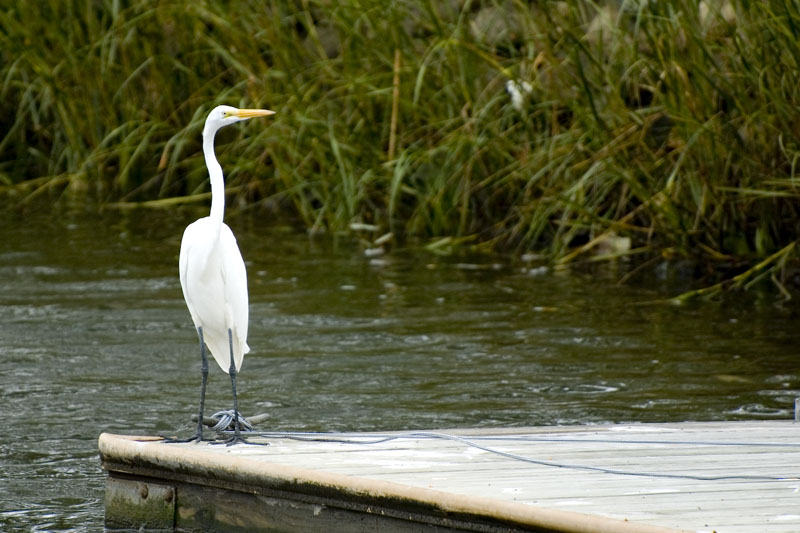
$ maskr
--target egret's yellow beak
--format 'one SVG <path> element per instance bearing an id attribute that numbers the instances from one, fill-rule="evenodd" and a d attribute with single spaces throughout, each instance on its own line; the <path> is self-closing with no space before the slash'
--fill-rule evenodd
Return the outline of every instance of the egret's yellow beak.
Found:
<path id="1" fill-rule="evenodd" d="M 275 111 L 263 109 L 239 109 L 231 114 L 239 118 L 246 119 L 257 117 L 266 116 L 270 115 L 275 114 Z"/>

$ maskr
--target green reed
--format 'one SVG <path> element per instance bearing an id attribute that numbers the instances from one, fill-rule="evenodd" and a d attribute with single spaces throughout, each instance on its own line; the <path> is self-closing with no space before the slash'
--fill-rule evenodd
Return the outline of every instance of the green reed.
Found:
<path id="1" fill-rule="evenodd" d="M 536 253 L 559 265 L 635 255 L 646 265 L 673 258 L 688 258 L 740 286 L 768 276 L 780 286 L 800 228 L 797 165 L 800 143 L 800 4 L 788 1 L 750 2 L 498 2 L 260 1 L 144 2 L 53 0 L 46 2 L 5 2 L 0 11 L 0 194 L 12 206 L 43 195 L 60 201 L 156 206 L 207 200 L 207 178 L 201 153 L 200 133 L 206 112 L 217 103 L 276 109 L 276 116 L 221 133 L 217 143 L 234 209 L 243 207 L 289 217 L 315 231 L 356 231 L 369 240 L 391 232 L 398 241 L 423 240 L 439 251 L 454 247 Z M 525 85 L 517 106 L 506 90 L 508 80 Z"/>

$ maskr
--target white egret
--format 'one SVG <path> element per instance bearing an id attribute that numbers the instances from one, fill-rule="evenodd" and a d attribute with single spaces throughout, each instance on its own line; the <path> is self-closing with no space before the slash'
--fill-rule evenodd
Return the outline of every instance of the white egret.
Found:
<path id="1" fill-rule="evenodd" d="M 214 147 L 215 134 L 220 128 L 239 121 L 273 114 L 274 111 L 259 109 L 239 109 L 228 106 L 217 106 L 208 114 L 202 134 L 204 155 L 210 178 L 212 197 L 210 215 L 194 222 L 186 227 L 181 243 L 179 263 L 181 285 L 184 297 L 199 338 L 201 354 L 201 391 L 197 434 L 187 441 L 202 440 L 204 405 L 208 371 L 207 346 L 222 370 L 230 375 L 232 384 L 235 434 L 230 443 L 241 442 L 236 385 L 236 376 L 249 349 L 247 343 L 248 321 L 248 293 L 245 264 L 231 229 L 223 222 L 225 195 L 222 169 L 215 156 Z"/>

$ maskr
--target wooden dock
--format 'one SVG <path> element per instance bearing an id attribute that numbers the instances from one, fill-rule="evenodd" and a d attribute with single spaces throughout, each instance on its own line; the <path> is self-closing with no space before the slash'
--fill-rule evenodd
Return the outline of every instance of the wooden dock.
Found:
<path id="1" fill-rule="evenodd" d="M 295 440 L 281 434 L 249 440 L 271 445 L 166 444 L 155 438 L 101 434 L 99 441 L 102 466 L 108 473 L 106 492 L 106 522 L 108 528 L 233 531 L 342 532 L 377 531 L 506 531 L 638 533 L 680 531 L 771 533 L 800 531 L 800 424 L 787 421 L 758 421 L 463 430 L 369 434 L 307 434 L 311 440 Z"/>

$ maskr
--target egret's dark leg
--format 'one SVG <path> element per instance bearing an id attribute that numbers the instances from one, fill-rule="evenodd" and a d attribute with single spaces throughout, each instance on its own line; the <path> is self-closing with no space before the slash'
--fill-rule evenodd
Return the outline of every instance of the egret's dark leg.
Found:
<path id="1" fill-rule="evenodd" d="M 236 369 L 234 357 L 232 338 L 232 331 L 229 327 L 228 332 L 230 356 L 230 364 L 229 373 L 231 377 L 234 411 L 234 437 L 229 441 L 229 445 L 239 442 L 245 442 L 240 433 L 238 406 L 236 380 Z"/>
<path id="2" fill-rule="evenodd" d="M 171 443 L 182 442 L 203 441 L 203 420 L 205 396 L 208 376 L 208 363 L 203 335 L 202 326 L 197 328 L 201 353 L 201 391 L 199 409 L 198 424 L 196 434 L 192 437 L 185 439 L 165 439 L 166 442 Z"/>
<path id="3" fill-rule="evenodd" d="M 199 441 L 203 441 L 203 425 L 204 407 L 206 390 L 208 375 L 208 362 L 203 335 L 202 326 L 198 328 L 198 332 L 201 354 L 201 391 L 199 407 L 198 424 L 195 438 Z"/>

